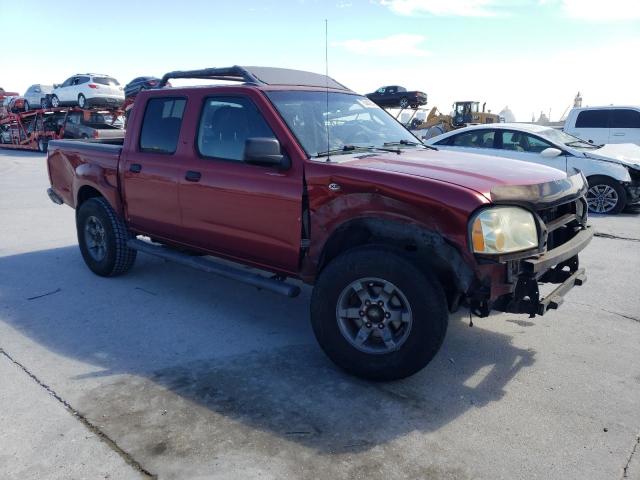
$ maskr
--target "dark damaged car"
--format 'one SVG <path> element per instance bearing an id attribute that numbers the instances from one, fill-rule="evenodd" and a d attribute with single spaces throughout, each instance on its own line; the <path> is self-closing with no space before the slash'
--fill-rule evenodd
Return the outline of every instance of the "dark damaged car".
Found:
<path id="1" fill-rule="evenodd" d="M 162 84 L 170 78 L 204 78 L 232 80 L 238 84 L 149 90 L 138 94 L 124 141 L 51 141 L 48 156 L 51 200 L 75 207 L 79 248 L 88 267 L 99 276 L 113 276 L 127 272 L 140 251 L 289 296 L 296 296 L 301 288 L 287 279 L 298 279 L 313 286 L 310 317 L 316 338 L 329 357 L 345 370 L 362 377 L 380 380 L 403 378 L 420 370 L 436 355 L 446 334 L 449 314 L 464 305 L 481 318 L 496 310 L 535 317 L 559 307 L 566 292 L 587 279 L 577 259 L 592 237 L 585 200 L 586 184 L 583 175 L 514 160 L 443 151 L 424 146 L 384 110 L 330 78 L 306 72 L 260 67 L 234 67 L 165 74 Z M 254 307 L 262 294 L 247 292 Z M 105 291 L 94 291 L 95 301 L 100 303 Z M 548 295 L 541 294 L 540 285 L 550 283 Z M 238 263 L 218 262 L 215 256 Z"/>

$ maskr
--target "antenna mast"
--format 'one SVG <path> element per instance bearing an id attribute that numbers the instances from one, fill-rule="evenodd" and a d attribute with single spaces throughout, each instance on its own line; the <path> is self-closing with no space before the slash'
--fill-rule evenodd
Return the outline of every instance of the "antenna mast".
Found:
<path id="1" fill-rule="evenodd" d="M 326 101 L 326 118 L 325 123 L 327 135 L 327 161 L 330 161 L 330 141 L 329 132 L 330 128 L 329 107 L 329 94 L 328 77 L 329 73 L 328 64 L 328 19 L 325 19 L 325 69 Z"/>

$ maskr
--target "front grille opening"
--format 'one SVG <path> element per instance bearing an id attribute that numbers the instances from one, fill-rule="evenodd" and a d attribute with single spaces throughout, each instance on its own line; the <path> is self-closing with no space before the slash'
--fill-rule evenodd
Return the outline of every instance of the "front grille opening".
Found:
<path id="1" fill-rule="evenodd" d="M 580 199 L 578 200 L 538 211 L 537 212 L 545 225 L 549 225 L 556 220 L 566 215 L 574 215 L 581 219 L 583 218 L 583 212 L 585 211 Z M 548 232 L 546 244 L 546 249 L 551 250 L 565 243 L 575 236 L 580 226 L 581 220 L 575 220 L 575 217 L 571 217 L 568 222 L 552 231 Z"/>

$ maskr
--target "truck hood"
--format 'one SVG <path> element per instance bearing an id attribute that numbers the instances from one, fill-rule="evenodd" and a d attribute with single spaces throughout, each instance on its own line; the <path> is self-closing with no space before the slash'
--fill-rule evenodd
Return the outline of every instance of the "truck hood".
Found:
<path id="1" fill-rule="evenodd" d="M 370 153 L 345 156 L 336 156 L 331 159 L 352 168 L 389 172 L 416 177 L 427 178 L 454 184 L 473 190 L 491 199 L 491 191 L 497 187 L 531 185 L 560 181 L 567 178 L 566 173 L 560 170 L 532 163 L 490 156 L 441 150 L 404 149 L 401 154 L 391 153 Z"/>
<path id="2" fill-rule="evenodd" d="M 600 160 L 612 161 L 640 169 L 640 146 L 629 143 L 627 144 L 606 144 L 596 150 L 584 152 L 585 156 Z"/>

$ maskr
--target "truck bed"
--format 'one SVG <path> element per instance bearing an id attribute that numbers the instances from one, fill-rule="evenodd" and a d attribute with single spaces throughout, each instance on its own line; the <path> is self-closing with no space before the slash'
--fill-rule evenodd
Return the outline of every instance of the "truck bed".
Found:
<path id="1" fill-rule="evenodd" d="M 98 184 L 103 186 L 105 195 L 116 208 L 121 205 L 118 189 L 118 165 L 124 139 L 119 137 L 112 139 L 78 140 L 56 140 L 49 142 L 48 147 L 47 167 L 52 188 L 63 200 L 67 204 L 74 208 L 79 194 L 84 186 Z"/>

